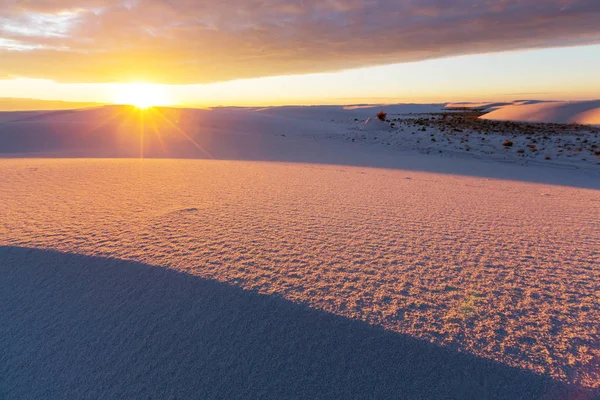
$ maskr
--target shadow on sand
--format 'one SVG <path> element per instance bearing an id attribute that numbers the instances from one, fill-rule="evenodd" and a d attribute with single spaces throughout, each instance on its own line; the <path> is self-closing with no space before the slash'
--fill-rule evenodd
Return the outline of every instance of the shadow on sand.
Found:
<path id="1" fill-rule="evenodd" d="M 217 399 L 393 399 L 592 398 L 594 394 L 524 371 L 440 347 L 363 323 L 322 312 L 275 297 L 262 295 L 235 287 L 166 269 L 134 262 L 15 247 L 0 247 L 0 398 L 5 399 Z"/>
<path id="2" fill-rule="evenodd" d="M 349 143 L 341 139 L 327 139 L 332 128 L 309 125 L 305 127 L 296 121 L 287 119 L 271 120 L 255 120 L 239 117 L 230 122 L 220 113 L 203 114 L 201 119 L 182 120 L 178 125 L 164 123 L 154 126 L 148 121 L 143 129 L 143 141 L 140 141 L 140 128 L 134 119 L 130 121 L 117 112 L 118 108 L 102 108 L 106 114 L 100 117 L 85 114 L 76 121 L 55 121 L 47 118 L 47 113 L 38 118 L 8 123 L 0 121 L 0 158 L 38 157 L 49 158 L 139 158 L 141 154 L 147 158 L 206 159 L 303 163 L 398 169 L 537 183 L 560 185 L 600 190 L 600 179 L 597 171 L 576 170 L 563 166 L 554 166 L 548 162 L 543 165 L 527 165 L 466 157 L 427 155 L 388 149 L 383 146 L 369 146 Z M 313 134 L 288 134 L 293 129 L 298 131 L 317 132 Z"/>

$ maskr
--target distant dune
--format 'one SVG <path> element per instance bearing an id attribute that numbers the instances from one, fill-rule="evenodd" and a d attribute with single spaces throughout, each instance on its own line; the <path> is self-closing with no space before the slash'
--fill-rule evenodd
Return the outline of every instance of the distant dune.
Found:
<path id="1" fill-rule="evenodd" d="M 39 110 L 63 110 L 97 106 L 102 105 L 102 103 L 90 102 L 73 102 L 54 100 L 45 100 L 21 98 L 0 98 L 0 111 L 16 111 Z"/>
<path id="2" fill-rule="evenodd" d="M 408 104 L 330 106 L 242 107 L 221 107 L 206 109 L 155 107 L 142 111 L 132 106 L 112 105 L 69 110 L 0 112 L 0 156 L 21 157 L 86 157 L 147 158 L 198 158 L 239 159 L 243 153 L 244 159 L 290 161 L 322 161 L 323 154 L 331 162 L 331 147 L 320 141 L 334 139 L 350 143 L 383 146 L 389 150 L 414 151 L 430 154 L 478 158 L 515 163 L 531 162 L 557 166 L 598 170 L 600 166 L 598 128 L 561 125 L 547 127 L 542 124 L 516 124 L 477 118 L 484 113 L 481 107 L 490 107 L 499 111 L 536 109 L 555 110 L 558 114 L 541 115 L 539 120 L 544 121 L 577 114 L 580 122 L 592 120 L 594 109 L 584 109 L 594 102 L 587 102 L 580 106 L 558 108 L 563 102 L 541 102 L 533 100 L 519 100 L 503 106 L 496 103 Z M 381 109 L 387 113 L 388 121 L 382 122 L 374 118 Z M 504 116 L 507 120 L 532 117 L 524 113 Z M 336 163 L 348 163 L 343 155 L 335 155 Z M 490 111 L 485 117 L 497 115 L 497 111 Z M 459 112 L 472 106 L 476 111 Z M 503 145 L 510 139 L 512 146 Z M 352 151 L 362 151 L 360 145 Z"/>
<path id="3" fill-rule="evenodd" d="M 515 104 L 511 102 L 455 102 L 453 103 L 448 103 L 444 106 L 446 110 L 459 109 L 476 109 L 485 111 L 505 106 Z"/>
<path id="4" fill-rule="evenodd" d="M 481 117 L 481 118 L 491 120 L 517 121 L 530 122 L 559 123 L 573 123 L 595 125 L 600 125 L 600 100 L 593 101 L 551 102 L 532 102 L 528 101 L 518 102 L 509 105 L 503 106 Z"/>

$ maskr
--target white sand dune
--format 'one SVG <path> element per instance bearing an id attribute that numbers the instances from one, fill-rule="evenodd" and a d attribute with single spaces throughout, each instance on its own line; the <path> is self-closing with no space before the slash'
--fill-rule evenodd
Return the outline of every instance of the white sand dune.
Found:
<path id="1" fill-rule="evenodd" d="M 344 141 L 339 130 L 380 137 L 383 132 L 361 132 L 352 110 L 335 109 L 345 117 L 324 119 L 329 109 L 239 109 L 191 110 L 159 109 L 162 116 L 134 113 L 129 108 L 110 107 L 83 111 L 24 115 L 0 125 L 0 235 L 0 399 L 41 398 L 449 398 L 593 398 L 600 395 L 600 304 L 597 300 L 600 236 L 600 180 L 595 172 L 537 165 L 526 166 L 475 159 L 426 155 Z"/>
<path id="2" fill-rule="evenodd" d="M 590 386 L 598 386 L 597 356 L 600 310 L 595 294 L 599 241 L 600 196 L 599 191 L 411 171 L 317 165 L 198 160 L 73 160 L 19 159 L 0 162 L 3 231 L 0 235 L 0 245 L 52 250 L 65 253 L 135 261 L 281 298 L 351 320 L 363 321 L 402 334 L 565 381 Z M 108 378 L 135 367 L 135 359 L 118 357 L 134 342 L 134 354 L 156 352 L 159 362 L 148 362 L 159 371 L 163 362 L 177 372 L 183 349 L 172 355 L 168 344 L 160 345 L 160 335 L 148 343 L 139 338 L 159 322 L 166 330 L 182 311 L 192 314 L 164 334 L 172 341 L 183 334 L 202 343 L 211 327 L 194 328 L 193 315 L 206 320 L 233 319 L 236 330 L 270 311 L 237 306 L 233 315 L 225 299 L 207 316 L 185 308 L 185 300 L 172 305 L 160 282 L 141 282 L 134 277 L 114 276 L 116 267 L 107 260 L 88 271 L 85 257 L 66 264 L 42 253 L 32 262 L 13 261 L 13 254 L 4 252 L 2 257 L 3 319 L 2 349 L 11 349 L 3 372 L 14 385 L 9 393 L 26 393 L 34 378 L 58 391 L 81 387 L 91 377 L 95 391 L 104 378 L 87 375 L 97 371 Z M 223 364 L 221 381 L 252 380 L 250 370 L 265 368 L 252 352 L 233 361 L 225 354 L 210 359 Z M 61 347 L 77 343 L 85 348 L 86 372 L 69 377 L 61 366 L 79 359 L 72 349 L 63 360 Z M 425 372 L 429 368 L 454 368 L 455 362 L 437 360 L 436 356 L 413 367 Z M 124 304 L 101 305 L 116 286 L 124 285 Z M 296 358 L 279 358 L 276 350 L 269 358 L 283 368 L 301 361 Z M 275 328 L 257 327 L 249 341 L 258 343 Z M 183 368 L 190 363 L 196 371 L 215 367 L 185 357 Z M 33 305 L 59 296 L 50 313 Z M 218 351 L 219 341 L 212 341 L 209 349 L 190 347 L 195 354 Z M 43 370 L 15 368 L 23 356 L 27 365 L 45 366 Z M 299 324 L 288 335 L 289 340 L 306 335 Z M 47 279 L 55 268 L 74 277 Z M 383 358 L 376 368 L 400 368 Z M 144 374 L 131 378 L 139 388 L 145 381 Z M 90 289 L 78 289 L 81 273 Z M 147 310 L 145 297 L 155 298 L 153 309 Z M 490 397 L 503 388 L 487 385 Z M 106 280 L 106 284 L 94 287 L 94 279 Z M 306 316 L 307 330 L 317 329 Z M 449 397 L 460 397 L 459 392 L 443 392 Z M 246 356 L 252 368 L 240 365 Z M 108 361 L 98 358 L 110 350 Z M 162 279 L 149 273 L 144 279 Z M 257 386 L 250 392 L 260 398 Z M 96 333 L 94 325 L 107 327 Z M 478 381 L 487 375 L 477 371 Z M 22 282 L 13 290 L 14 280 Z"/>
<path id="3" fill-rule="evenodd" d="M 390 114 L 419 114 L 438 113 L 444 111 L 444 104 L 386 104 L 375 106 L 371 105 L 359 106 L 345 106 L 343 110 L 350 110 L 354 112 L 360 111 L 360 115 L 367 117 L 375 115 L 379 110 L 384 109 Z"/>
<path id="4" fill-rule="evenodd" d="M 189 274 L 135 262 L 43 250 L 0 246 L 0 274 L 2 281 L 0 296 L 0 333 L 2 385 L 0 391 L 1 399 L 148 399 L 218 399 L 300 399 L 491 398 L 586 398 L 590 394 L 544 377 L 449 349 L 281 299 Z"/>
<path id="5" fill-rule="evenodd" d="M 456 102 L 452 103 L 445 103 L 445 109 L 470 109 L 487 110 L 494 109 L 505 106 L 515 104 L 512 102 Z"/>
<path id="6" fill-rule="evenodd" d="M 443 112 L 444 104 L 383 104 L 381 105 L 360 105 L 338 106 L 296 106 L 274 107 L 255 109 L 256 112 L 276 117 L 284 117 L 302 121 L 303 123 L 309 121 L 330 122 L 351 120 L 357 118 L 364 121 L 370 117 L 374 117 L 379 111 L 384 110 L 389 114 L 404 115 L 435 113 Z"/>
<path id="7" fill-rule="evenodd" d="M 388 114 L 388 118 L 395 119 L 395 129 L 384 123 L 364 124 L 383 108 L 377 107 L 345 108 L 340 106 L 255 108 L 218 108 L 210 110 L 158 108 L 141 113 L 127 106 L 109 106 L 95 108 L 49 112 L 0 113 L 0 157 L 35 157 L 190 158 L 318 163 L 413 169 L 560 184 L 571 184 L 588 187 L 596 180 L 582 173 L 574 175 L 560 169 L 549 173 L 536 168 L 523 169 L 506 165 L 471 163 L 468 159 L 497 160 L 514 164 L 522 163 L 523 156 L 518 152 L 527 145 L 526 134 L 509 131 L 500 135 L 488 135 L 484 132 L 467 132 L 451 135 L 438 129 L 421 130 L 415 123 L 422 116 L 429 118 L 426 114 Z M 526 157 L 552 167 L 597 169 L 594 152 L 600 144 L 598 133 L 585 136 L 577 134 L 548 139 L 538 138 L 540 151 L 533 156 L 527 149 Z M 384 111 L 411 112 L 420 108 L 410 104 L 383 107 Z M 562 151 L 565 146 L 579 147 L 582 139 L 587 140 L 585 151 L 573 158 L 570 151 Z M 517 144 L 508 151 L 502 144 L 509 137 Z M 424 105 L 422 111 L 441 106 Z M 441 157 L 421 157 L 420 152 Z M 466 152 L 464 141 L 471 148 Z M 552 161 L 543 160 L 549 154 Z"/>
<path id="8" fill-rule="evenodd" d="M 600 125 L 600 100 L 595 101 L 565 102 L 521 102 L 501 107 L 481 117 L 483 119 L 493 120 L 516 121 L 565 124 L 572 123 L 594 125 Z"/>

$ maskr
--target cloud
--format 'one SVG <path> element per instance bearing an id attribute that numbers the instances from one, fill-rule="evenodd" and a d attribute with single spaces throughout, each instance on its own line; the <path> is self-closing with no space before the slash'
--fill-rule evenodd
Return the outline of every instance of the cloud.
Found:
<path id="1" fill-rule="evenodd" d="M 21 76 L 53 79 L 66 82 L 117 82 L 144 80 L 166 83 L 201 83 L 263 76 L 332 71 L 357 67 L 414 61 L 458 55 L 520 49 L 600 43 L 600 2 L 596 0 L 376 0 L 141 0 L 41 0 L 35 1 L 5 0 L 0 7 L 0 76 Z"/>

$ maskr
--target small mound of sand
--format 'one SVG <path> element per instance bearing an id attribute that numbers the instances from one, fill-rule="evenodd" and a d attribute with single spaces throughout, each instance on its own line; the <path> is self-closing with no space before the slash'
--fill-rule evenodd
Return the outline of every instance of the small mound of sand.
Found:
<path id="1" fill-rule="evenodd" d="M 379 119 L 375 117 L 369 117 L 365 122 L 362 128 L 363 130 L 370 131 L 393 131 L 395 128 L 390 125 L 389 123 L 382 121 Z"/>

